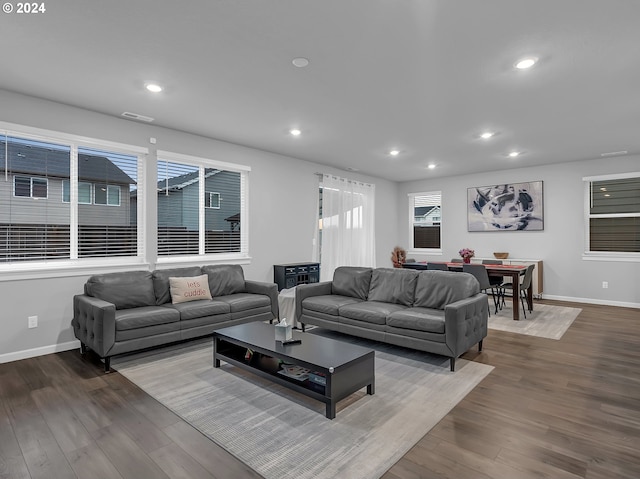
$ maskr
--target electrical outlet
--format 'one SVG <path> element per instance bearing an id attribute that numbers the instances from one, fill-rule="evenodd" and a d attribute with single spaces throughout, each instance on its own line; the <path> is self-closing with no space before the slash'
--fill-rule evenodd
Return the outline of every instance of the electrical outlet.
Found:
<path id="1" fill-rule="evenodd" d="M 38 325 L 38 316 L 29 316 L 28 319 L 28 327 L 31 328 L 36 328 Z"/>
<path id="2" fill-rule="evenodd" d="M 608 287 L 608 283 L 607 281 L 603 281 L 602 283 L 602 287 L 603 289 L 607 289 Z"/>

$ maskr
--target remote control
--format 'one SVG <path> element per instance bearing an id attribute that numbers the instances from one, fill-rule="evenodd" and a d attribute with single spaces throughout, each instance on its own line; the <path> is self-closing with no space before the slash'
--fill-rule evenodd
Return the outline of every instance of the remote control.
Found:
<path id="1" fill-rule="evenodd" d="M 299 339 L 293 339 L 285 341 L 282 342 L 284 346 L 285 345 L 300 344 L 302 341 Z"/>

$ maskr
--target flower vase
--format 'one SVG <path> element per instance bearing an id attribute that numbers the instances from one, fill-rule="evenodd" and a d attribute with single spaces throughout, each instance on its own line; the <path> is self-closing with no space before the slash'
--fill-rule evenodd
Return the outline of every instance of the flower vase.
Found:
<path id="1" fill-rule="evenodd" d="M 469 257 L 463 257 L 463 263 L 469 264 L 471 262 L 471 258 Z"/>

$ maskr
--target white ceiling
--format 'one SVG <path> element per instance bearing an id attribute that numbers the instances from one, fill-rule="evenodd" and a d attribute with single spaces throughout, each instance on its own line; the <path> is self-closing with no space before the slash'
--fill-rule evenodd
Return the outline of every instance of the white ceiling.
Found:
<path id="1" fill-rule="evenodd" d="M 603 153 L 626 150 L 631 154 L 640 153 L 640 0 L 192 0 L 183 2 L 160 0 L 45 0 L 45 14 L 0 14 L 1 88 L 117 116 L 127 111 L 155 118 L 154 124 L 315 162 L 399 181 L 597 158 Z M 525 54 L 540 57 L 536 68 L 518 72 L 512 65 Z M 166 91 L 153 95 L 142 87 L 149 81 L 161 82 Z M 304 69 L 292 65 L 294 57 L 307 57 L 311 63 Z M 476 138 L 486 128 L 499 133 L 489 141 Z M 512 148 L 525 152 L 515 160 L 505 156 Z M 303 131 L 296 139 L 287 133 L 294 125 Z M 394 147 L 402 152 L 393 159 L 387 152 Z M 433 171 L 424 168 L 431 161 L 438 165 Z"/>

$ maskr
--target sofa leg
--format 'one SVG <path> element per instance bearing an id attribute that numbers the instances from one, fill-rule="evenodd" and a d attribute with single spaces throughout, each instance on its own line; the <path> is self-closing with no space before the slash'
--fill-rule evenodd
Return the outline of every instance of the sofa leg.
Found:
<path id="1" fill-rule="evenodd" d="M 109 373 L 110 371 L 110 357 L 105 357 L 104 360 L 104 371 L 105 373 Z"/>
<path id="2" fill-rule="evenodd" d="M 480 340 L 478 344 L 478 351 L 481 352 L 482 350 L 483 344 L 483 340 Z"/>
<path id="3" fill-rule="evenodd" d="M 453 373 L 455 370 L 455 357 L 451 357 L 450 360 L 450 369 Z"/>
<path id="4" fill-rule="evenodd" d="M 80 349 L 80 353 L 81 355 L 85 355 L 87 351 L 87 346 L 83 343 L 81 341 Z"/>
<path id="5" fill-rule="evenodd" d="M 305 332 L 305 325 L 304 323 L 300 323 L 302 328 L 302 332 Z"/>

